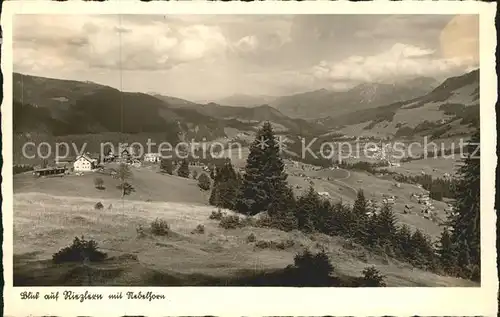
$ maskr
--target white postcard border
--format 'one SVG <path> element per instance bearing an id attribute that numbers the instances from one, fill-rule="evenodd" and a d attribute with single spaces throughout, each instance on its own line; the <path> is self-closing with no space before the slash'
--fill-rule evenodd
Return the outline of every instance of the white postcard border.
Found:
<path id="1" fill-rule="evenodd" d="M 485 316 L 495 316 L 497 311 L 497 300 L 498 280 L 496 268 L 495 226 L 496 216 L 494 210 L 496 153 L 495 104 L 496 100 L 495 51 L 496 37 L 494 23 L 495 3 L 445 1 L 441 2 L 399 2 L 379 1 L 358 3 L 348 2 L 254 2 L 250 3 L 232 2 L 157 2 L 145 3 L 134 1 L 82 2 L 10 1 L 3 4 L 2 21 L 3 32 L 2 63 L 4 98 L 2 106 L 2 134 L 4 167 L 2 171 L 2 203 L 4 238 L 3 249 L 4 281 L 4 304 L 6 316 L 48 315 L 69 316 L 73 315 L 102 316 L 140 315 L 153 316 L 195 315 L 238 316 L 262 315 L 275 316 L 369 315 L 373 316 L 388 315 L 401 316 L 405 315 L 464 316 L 480 315 Z M 269 287 L 170 287 L 163 288 L 111 287 L 12 287 L 13 207 L 12 161 L 12 18 L 15 14 L 157 14 L 161 12 L 168 14 L 277 14 L 376 14 L 387 13 L 410 14 L 480 14 L 480 37 L 481 155 L 481 174 L 482 286 L 478 288 L 293 288 Z M 102 293 L 105 297 L 115 291 L 140 290 L 144 292 L 151 291 L 165 295 L 167 300 L 142 301 L 132 300 L 71 301 L 21 300 L 19 293 L 25 290 L 45 292 L 71 290 L 81 292 Z"/>

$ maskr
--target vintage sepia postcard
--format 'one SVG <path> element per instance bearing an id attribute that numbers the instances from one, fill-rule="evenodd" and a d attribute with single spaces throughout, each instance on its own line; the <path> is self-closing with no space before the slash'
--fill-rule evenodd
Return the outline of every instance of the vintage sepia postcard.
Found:
<path id="1" fill-rule="evenodd" d="M 1 63 L 4 81 L 2 113 L 2 213 L 6 315 L 109 316 L 138 315 L 154 316 L 345 315 L 496 316 L 497 294 L 494 193 L 496 158 L 495 106 L 496 100 L 494 3 L 467 2 L 253 2 L 70 2 L 21 1 L 4 3 L 1 20 L 3 32 Z"/>

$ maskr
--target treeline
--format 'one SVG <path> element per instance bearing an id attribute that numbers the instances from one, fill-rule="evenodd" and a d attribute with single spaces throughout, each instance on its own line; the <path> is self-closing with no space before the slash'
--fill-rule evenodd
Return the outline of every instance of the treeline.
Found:
<path id="1" fill-rule="evenodd" d="M 394 212 L 390 205 L 384 205 L 379 212 L 372 212 L 364 196 L 363 192 L 359 190 L 357 200 L 352 207 L 341 202 L 333 203 L 320 197 L 312 187 L 297 199 L 288 183 L 283 162 L 270 124 L 266 123 L 256 136 L 256 140 L 251 146 L 244 175 L 235 172 L 230 162 L 215 169 L 210 204 L 223 208 L 227 208 L 248 216 L 260 214 L 261 224 L 286 231 L 297 229 L 306 233 L 319 232 L 332 236 L 343 236 L 376 252 L 381 252 L 400 260 L 408 262 L 417 267 L 440 273 L 446 273 L 464 277 L 478 279 L 477 268 L 458 270 L 457 267 L 463 267 L 464 261 L 449 261 L 450 254 L 461 249 L 450 250 L 451 246 L 447 242 L 446 230 L 436 248 L 432 240 L 418 229 L 413 232 L 406 225 L 398 225 Z M 267 140 L 266 146 L 262 146 L 262 139 Z M 468 258 L 459 252 L 462 258 Z"/>
<path id="2" fill-rule="evenodd" d="M 342 161 L 338 163 L 338 166 L 344 169 L 363 171 L 373 174 L 380 173 L 379 168 L 383 167 L 387 167 L 389 165 L 386 161 L 382 161 L 377 163 L 372 163 L 364 161 L 354 162 L 356 163 L 350 163 L 343 161 Z"/>
<path id="3" fill-rule="evenodd" d="M 455 190 L 456 185 L 456 181 L 452 179 L 434 178 L 430 175 L 415 175 L 411 176 L 403 175 L 398 173 L 394 173 L 393 176 L 394 180 L 404 183 L 415 184 L 420 184 L 425 190 L 429 191 L 429 197 L 433 199 L 441 201 L 445 198 L 455 198 L 456 191 Z"/>

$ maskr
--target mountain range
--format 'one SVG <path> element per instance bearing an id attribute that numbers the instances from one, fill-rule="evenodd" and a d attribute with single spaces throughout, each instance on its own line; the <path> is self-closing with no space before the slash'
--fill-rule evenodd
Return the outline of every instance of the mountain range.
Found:
<path id="1" fill-rule="evenodd" d="M 173 97 L 140 93 L 123 92 L 111 87 L 93 83 L 40 77 L 14 73 L 13 78 L 13 90 L 14 133 L 36 132 L 54 135 L 68 135 L 111 132 L 134 133 L 148 132 L 152 133 L 163 132 L 175 134 L 182 134 L 186 137 L 197 139 L 213 139 L 226 136 L 225 129 L 230 128 L 246 131 L 254 131 L 264 121 L 271 121 L 282 130 L 296 134 L 316 134 L 323 131 L 321 127 L 301 119 L 292 119 L 282 114 L 276 109 L 263 105 L 255 108 L 222 106 L 212 103 L 204 105 Z"/>
<path id="2" fill-rule="evenodd" d="M 407 100 L 426 94 L 438 85 L 435 79 L 424 77 L 418 77 L 413 79 L 391 84 L 383 83 L 366 83 L 360 84 L 346 91 L 334 91 L 322 89 L 278 98 L 271 103 L 271 105 L 286 115 L 296 118 L 310 119 L 314 119 L 331 116 L 338 116 L 354 112 L 360 110 L 368 109 L 389 104 L 396 101 Z"/>
<path id="3" fill-rule="evenodd" d="M 299 135 L 313 135 L 324 134 L 334 130 L 346 133 L 364 133 L 377 131 L 384 135 L 403 135 L 423 122 L 433 122 L 435 128 L 458 121 L 455 125 L 478 124 L 479 108 L 479 69 L 460 76 L 449 78 L 439 85 L 432 78 L 420 77 L 393 84 L 362 84 L 342 93 L 323 89 L 287 96 L 277 97 L 236 95 L 225 99 L 225 103 L 232 100 L 240 106 L 212 102 L 200 103 L 155 93 L 141 93 L 123 92 L 111 87 L 90 82 L 47 78 L 13 73 L 14 115 L 14 133 L 39 132 L 54 135 L 68 135 L 111 132 L 134 133 L 164 133 L 179 134 L 196 139 L 214 139 L 227 136 L 227 128 L 253 132 L 264 121 L 270 121 L 278 131 Z"/>

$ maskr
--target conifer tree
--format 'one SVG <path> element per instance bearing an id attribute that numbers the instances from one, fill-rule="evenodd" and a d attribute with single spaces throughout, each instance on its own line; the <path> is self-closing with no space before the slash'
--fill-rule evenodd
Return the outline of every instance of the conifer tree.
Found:
<path id="1" fill-rule="evenodd" d="M 186 178 L 188 178 L 190 173 L 189 170 L 189 164 L 187 160 L 185 159 L 183 160 L 182 160 L 181 164 L 179 167 L 177 172 L 178 176 Z"/>
<path id="2" fill-rule="evenodd" d="M 472 136 L 469 144 L 466 149 L 468 153 L 464 161 L 464 165 L 459 169 L 458 174 L 459 180 L 457 181 L 455 194 L 456 198 L 456 211 L 455 215 L 451 217 L 450 222 L 452 229 L 451 239 L 453 244 L 463 253 L 460 257 L 459 265 L 464 265 L 469 262 L 480 266 L 480 161 L 479 159 L 480 153 L 479 149 L 480 135 L 479 130 Z M 464 253 L 468 253 L 467 257 Z"/>
<path id="3" fill-rule="evenodd" d="M 408 225 L 404 224 L 402 226 L 398 228 L 396 235 L 396 249 L 399 255 L 405 259 L 411 259 L 412 253 L 411 235 L 412 235 L 411 231 Z"/>
<path id="4" fill-rule="evenodd" d="M 317 230 L 322 233 L 330 235 L 334 232 L 335 228 L 335 215 L 332 204 L 329 200 L 325 199 L 321 201 L 317 211 L 317 221 L 314 225 Z"/>
<path id="5" fill-rule="evenodd" d="M 353 214 L 349 207 L 350 206 L 345 205 L 342 200 L 335 203 L 332 209 L 334 216 L 335 221 L 333 225 L 335 231 L 334 235 L 336 234 L 351 237 L 355 234 L 353 229 L 355 221 Z"/>
<path id="6" fill-rule="evenodd" d="M 434 255 L 434 250 L 431 243 L 430 238 L 424 234 L 418 229 L 411 235 L 411 244 L 413 252 L 413 263 L 420 267 L 424 267 L 430 264 Z"/>
<path id="7" fill-rule="evenodd" d="M 456 264 L 457 259 L 455 249 L 452 243 L 451 238 L 449 231 L 445 228 L 442 232 L 439 240 L 439 244 L 437 250 L 439 257 L 440 262 L 445 271 L 449 273 L 453 271 Z"/>
<path id="8" fill-rule="evenodd" d="M 251 145 L 239 195 L 236 204 L 236 210 L 241 213 L 249 215 L 254 215 L 260 212 L 268 210 L 273 201 L 272 196 L 279 196 L 286 186 L 286 180 L 287 176 L 284 170 L 284 164 L 280 156 L 278 144 L 275 139 L 271 124 L 267 121 L 257 133 L 255 141 Z"/>
<path id="9" fill-rule="evenodd" d="M 270 205 L 268 212 L 271 222 L 271 226 L 279 229 L 285 231 L 290 231 L 298 228 L 298 220 L 296 216 L 297 204 L 293 190 L 287 186 L 283 190 L 278 192 L 280 196 L 274 196 L 274 201 Z"/>
<path id="10" fill-rule="evenodd" d="M 367 213 L 368 209 L 367 202 L 365 198 L 363 190 L 359 190 L 357 194 L 357 198 L 353 206 L 353 210 L 352 210 L 355 221 L 354 235 L 356 239 L 363 243 L 367 241 L 368 236 L 367 219 L 368 221 Z"/>
<path id="11" fill-rule="evenodd" d="M 396 224 L 396 218 L 393 211 L 391 206 L 388 204 L 384 204 L 381 209 L 380 212 L 376 218 L 376 233 L 379 240 L 381 244 L 391 244 L 395 239 L 397 229 Z"/>
<path id="12" fill-rule="evenodd" d="M 311 232 L 315 230 L 315 226 L 314 225 L 317 220 L 316 213 L 320 205 L 320 200 L 319 196 L 312 186 L 310 186 L 307 192 L 300 196 L 297 202 L 297 213 L 298 225 L 299 229 L 305 232 Z"/>
<path id="13" fill-rule="evenodd" d="M 163 158 L 162 158 L 160 162 L 160 168 L 161 172 L 167 173 L 171 175 L 173 174 L 173 164 L 171 159 Z"/>
<path id="14" fill-rule="evenodd" d="M 209 200 L 209 204 L 219 207 L 234 210 L 239 187 L 239 183 L 238 179 L 231 162 L 227 162 L 222 165 L 216 166 L 213 175 L 213 182 L 212 191 Z"/>

